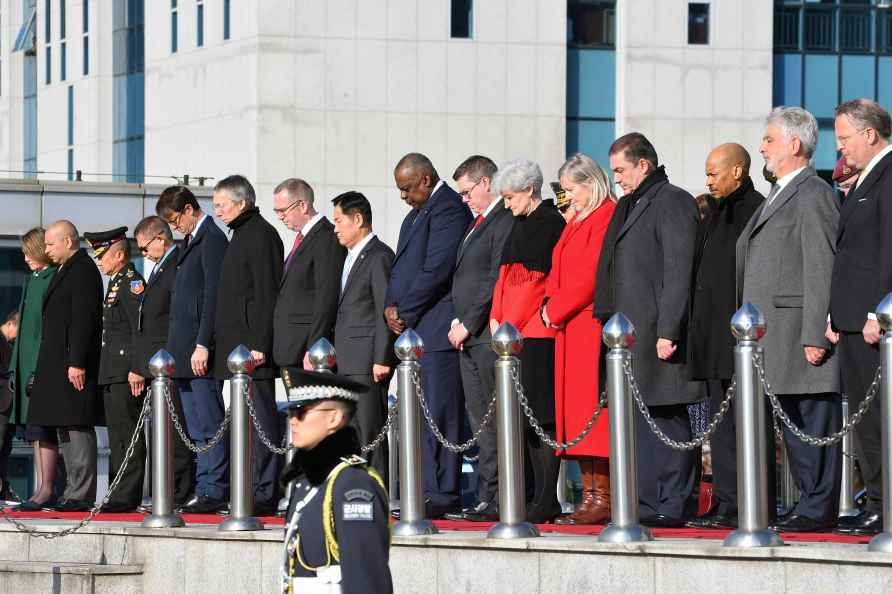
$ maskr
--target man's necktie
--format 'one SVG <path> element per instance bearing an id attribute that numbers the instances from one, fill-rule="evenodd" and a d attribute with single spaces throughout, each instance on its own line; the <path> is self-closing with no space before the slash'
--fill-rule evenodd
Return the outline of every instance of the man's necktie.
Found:
<path id="1" fill-rule="evenodd" d="M 345 260 L 342 273 L 341 282 L 341 292 L 343 293 L 346 283 L 348 277 L 353 263 L 354 258 L 352 254 L 348 252 L 348 254 Z"/>
<path id="2" fill-rule="evenodd" d="M 779 185 L 775 183 L 772 187 L 766 200 L 766 207 L 771 204 L 771 203 L 776 196 L 779 191 Z"/>
<path id="3" fill-rule="evenodd" d="M 151 283 L 158 269 L 159 264 L 155 263 L 149 276 L 148 281 L 149 285 Z"/>
<path id="4" fill-rule="evenodd" d="M 190 234 L 186 234 L 184 237 L 184 246 L 188 247 L 189 243 L 190 244 L 192 237 L 192 235 Z"/>
<path id="5" fill-rule="evenodd" d="M 477 229 L 482 223 L 485 217 L 481 214 L 475 218 L 474 225 L 474 229 Z"/>
<path id="6" fill-rule="evenodd" d="M 298 232 L 295 238 L 293 246 L 285 262 L 284 267 L 285 271 L 287 271 L 294 256 L 304 237 L 301 232 Z"/>

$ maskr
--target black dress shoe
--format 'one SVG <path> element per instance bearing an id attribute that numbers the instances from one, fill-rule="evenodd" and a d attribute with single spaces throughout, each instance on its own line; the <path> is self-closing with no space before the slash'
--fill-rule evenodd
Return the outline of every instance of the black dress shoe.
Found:
<path id="1" fill-rule="evenodd" d="M 498 505 L 494 503 L 488 503 L 488 504 L 465 514 L 465 520 L 473 522 L 490 522 L 499 521 L 500 516 L 499 515 Z"/>
<path id="2" fill-rule="evenodd" d="M 719 512 L 718 508 L 714 508 L 713 510 L 692 520 L 685 522 L 685 526 L 690 528 L 705 529 L 718 529 L 737 528 L 738 524 L 736 515 L 727 514 L 723 514 Z"/>
<path id="3" fill-rule="evenodd" d="M 254 504 L 254 517 L 272 517 L 277 515 L 278 509 L 277 504 Z"/>
<path id="4" fill-rule="evenodd" d="M 444 519 L 454 521 L 464 521 L 468 513 L 475 511 L 480 511 L 486 508 L 489 503 L 487 502 L 477 502 L 475 505 L 462 508 L 461 511 L 449 512 L 444 515 Z"/>
<path id="5" fill-rule="evenodd" d="M 864 510 L 856 516 L 850 517 L 840 518 L 833 532 L 841 535 L 870 536 L 878 534 L 883 531 L 883 520 L 881 514 Z"/>
<path id="6" fill-rule="evenodd" d="M 663 514 L 658 514 L 641 520 L 641 524 L 645 526 L 657 528 L 676 528 L 684 526 L 684 522 L 680 519 L 670 517 Z"/>
<path id="7" fill-rule="evenodd" d="M 57 501 L 50 499 L 43 503 L 37 503 L 30 499 L 13 509 L 14 511 L 21 512 L 32 512 L 44 510 L 55 505 Z"/>
<path id="8" fill-rule="evenodd" d="M 425 515 L 427 519 L 435 520 L 436 519 L 444 519 L 447 514 L 457 512 L 461 508 L 457 505 L 434 502 L 429 499 L 425 503 Z"/>
<path id="9" fill-rule="evenodd" d="M 215 499 L 202 495 L 197 497 L 197 501 L 191 504 L 183 507 L 183 513 L 192 514 L 212 514 L 217 513 L 225 509 L 228 504 L 226 501 Z"/>
<path id="10" fill-rule="evenodd" d="M 825 522 L 794 513 L 776 522 L 772 527 L 773 530 L 780 532 L 797 532 L 801 533 L 812 532 L 823 532 L 827 527 Z"/>
<path id="11" fill-rule="evenodd" d="M 139 505 L 122 502 L 110 501 L 101 507 L 100 513 L 131 513 L 136 511 Z"/>
<path id="12" fill-rule="evenodd" d="M 93 506 L 83 501 L 72 499 L 61 499 L 54 505 L 50 506 L 44 505 L 43 509 L 50 511 L 63 512 L 83 512 L 90 511 Z"/>

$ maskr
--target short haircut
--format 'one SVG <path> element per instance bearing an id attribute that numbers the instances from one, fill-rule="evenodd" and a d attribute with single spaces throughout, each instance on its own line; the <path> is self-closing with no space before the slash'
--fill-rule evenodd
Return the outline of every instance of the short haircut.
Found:
<path id="1" fill-rule="evenodd" d="M 432 177 L 433 179 L 438 180 L 439 176 L 432 162 L 426 155 L 419 153 L 409 153 L 401 158 L 394 169 L 395 173 L 407 167 L 416 174 L 422 176 L 427 175 Z"/>
<path id="2" fill-rule="evenodd" d="M 18 310 L 12 310 L 7 316 L 3 324 L 6 324 L 11 322 L 18 326 L 19 321 L 20 317 L 20 314 Z"/>
<path id="3" fill-rule="evenodd" d="M 815 151 L 818 139 L 818 123 L 813 115 L 801 107 L 780 106 L 772 110 L 765 122 L 766 127 L 773 125 L 778 127 L 788 143 L 794 137 L 799 138 L 803 155 L 807 158 L 811 158 Z"/>
<path id="4" fill-rule="evenodd" d="M 493 178 L 498 169 L 495 163 L 487 157 L 479 155 L 474 155 L 469 157 L 458 166 L 452 176 L 453 180 L 458 181 L 461 177 L 466 176 L 473 182 L 478 182 L 484 177 Z"/>
<path id="5" fill-rule="evenodd" d="M 529 187 L 533 188 L 533 195 L 541 197 L 541 189 L 543 182 L 543 175 L 538 164 L 529 160 L 520 159 L 505 163 L 499 169 L 493 181 L 493 193 L 497 195 L 505 191 L 519 191 Z"/>
<path id="6" fill-rule="evenodd" d="M 214 188 L 214 192 L 225 192 L 233 202 L 244 202 L 248 208 L 253 207 L 256 202 L 256 194 L 252 185 L 246 177 L 237 174 L 231 175 L 219 181 Z"/>
<path id="7" fill-rule="evenodd" d="M 144 217 L 136 226 L 133 233 L 134 237 L 141 236 L 151 237 L 153 238 L 159 235 L 163 236 L 166 240 L 173 241 L 173 236 L 169 224 L 165 220 L 158 216 L 153 216 Z"/>
<path id="8" fill-rule="evenodd" d="M 613 142 L 608 152 L 610 156 L 622 152 L 626 160 L 632 163 L 636 164 L 642 159 L 646 161 L 650 164 L 652 169 L 657 169 L 659 161 L 657 153 L 651 142 L 642 134 L 638 132 L 633 132 L 620 137 Z"/>
<path id="9" fill-rule="evenodd" d="M 312 188 L 307 182 L 302 179 L 296 178 L 288 178 L 278 184 L 275 188 L 273 194 L 278 194 L 284 190 L 292 201 L 300 200 L 313 207 L 314 202 L 314 192 Z"/>
<path id="10" fill-rule="evenodd" d="M 45 251 L 46 247 L 44 238 L 45 230 L 40 227 L 36 227 L 25 233 L 22 238 L 22 251 L 26 256 L 44 266 L 50 266 L 51 262 Z"/>
<path id="11" fill-rule="evenodd" d="M 873 128 L 882 139 L 888 140 L 892 131 L 892 121 L 888 112 L 876 102 L 868 99 L 861 98 L 842 103 L 836 109 L 836 116 L 848 116 L 859 131 L 868 128 Z"/>
<path id="12" fill-rule="evenodd" d="M 196 211 L 201 208 L 195 196 L 188 187 L 178 185 L 166 188 L 160 195 L 156 204 L 156 213 L 162 217 L 181 213 L 187 205 L 192 207 Z"/>
<path id="13" fill-rule="evenodd" d="M 351 216 L 357 213 L 361 215 L 363 220 L 362 228 L 371 228 L 372 224 L 372 212 L 370 203 L 366 197 L 361 193 L 356 191 L 349 191 L 336 196 L 332 201 L 333 207 L 339 207 L 344 214 Z"/>

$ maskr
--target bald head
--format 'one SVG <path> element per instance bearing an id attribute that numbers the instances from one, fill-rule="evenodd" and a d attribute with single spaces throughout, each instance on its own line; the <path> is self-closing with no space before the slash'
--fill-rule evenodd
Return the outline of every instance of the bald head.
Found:
<path id="1" fill-rule="evenodd" d="M 59 220 L 49 225 L 45 233 L 46 254 L 55 265 L 63 265 L 79 248 L 78 232 L 74 224 L 67 220 Z"/>
<path id="2" fill-rule="evenodd" d="M 412 207 L 417 209 L 424 205 L 430 197 L 439 180 L 438 174 L 429 158 L 419 153 L 409 153 L 400 159 L 394 170 L 394 177 L 402 199 Z"/>
<path id="3" fill-rule="evenodd" d="M 744 147 L 736 143 L 726 143 L 714 148 L 708 155 L 705 166 L 706 178 L 706 184 L 711 195 L 715 198 L 722 198 L 726 197 L 741 187 L 748 178 L 751 161 L 749 154 Z"/>

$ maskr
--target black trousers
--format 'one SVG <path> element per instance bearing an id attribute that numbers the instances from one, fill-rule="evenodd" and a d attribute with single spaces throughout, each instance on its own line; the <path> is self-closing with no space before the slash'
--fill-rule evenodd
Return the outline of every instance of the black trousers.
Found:
<path id="1" fill-rule="evenodd" d="M 189 500 L 194 493 L 195 485 L 195 455 L 187 448 L 171 424 L 172 438 L 172 451 L 174 478 L 174 501 L 178 504 L 182 504 Z M 176 382 L 172 382 L 170 393 L 172 403 L 178 417 L 185 426 L 186 420 L 182 402 Z M 146 473 L 151 474 L 152 470 L 147 468 Z M 150 392 L 147 397 L 151 397 Z"/>
<path id="2" fill-rule="evenodd" d="M 260 440 L 258 433 L 254 429 L 253 434 L 253 468 L 254 502 L 256 506 L 276 506 L 280 497 L 278 480 L 281 469 L 282 457 L 270 451 Z M 253 398 L 254 410 L 261 426 L 267 436 L 274 445 L 280 446 L 284 428 L 278 414 L 275 397 L 275 379 L 260 379 L 253 382 Z"/>
<path id="3" fill-rule="evenodd" d="M 698 450 L 678 451 L 670 448 L 661 442 L 653 433 L 642 415 L 636 411 L 636 426 L 638 450 L 638 486 L 641 519 L 646 519 L 661 515 L 680 520 L 685 517 L 685 505 L 691 496 L 696 478 Z M 687 404 L 648 407 L 650 413 L 662 431 L 674 441 L 690 440 L 692 436 Z"/>
<path id="4" fill-rule="evenodd" d="M 422 364 L 422 383 L 427 403 L 434 421 L 446 439 L 456 444 L 460 439 L 462 430 L 464 407 L 458 356 L 456 351 L 425 352 Z M 440 444 L 429 429 L 427 422 L 423 421 L 422 437 L 424 485 L 425 495 L 435 506 L 458 506 L 460 502 L 460 489 L 461 455 L 452 453 Z"/>
<path id="5" fill-rule="evenodd" d="M 478 344 L 471 346 L 466 346 L 459 354 L 461 377 L 466 409 L 472 433 L 477 431 L 486 413 L 488 405 L 492 398 L 494 386 L 494 366 L 497 356 L 489 344 Z M 482 502 L 497 502 L 498 492 L 498 469 L 496 423 L 494 417 L 481 434 L 478 442 L 479 456 L 477 466 L 478 478 L 477 501 Z"/>
<path id="6" fill-rule="evenodd" d="M 854 430 L 854 445 L 867 493 L 866 510 L 872 513 L 882 513 L 882 481 L 881 400 L 879 394 L 873 401 L 868 411 Z M 879 364 L 879 352 L 878 345 L 869 345 L 864 341 L 862 333 L 841 332 L 838 346 L 843 390 L 848 398 L 850 415 L 856 410 L 865 397 Z"/>
<path id="7" fill-rule="evenodd" d="M 386 421 L 387 413 L 387 403 L 389 379 L 378 383 L 374 382 L 372 374 L 358 375 L 345 374 L 346 377 L 369 386 L 369 392 L 361 397 L 357 405 L 355 414 L 351 423 L 357 431 L 361 447 L 367 445 L 379 435 Z M 389 453 L 388 441 L 386 437 L 375 449 L 362 455 L 379 474 L 386 485 L 388 483 Z"/>
<path id="8" fill-rule="evenodd" d="M 818 447 L 806 444 L 794 436 L 788 429 L 784 428 L 783 433 L 793 478 L 801 494 L 798 502 L 792 512 L 819 521 L 832 522 L 837 518 L 841 475 L 841 447 L 839 443 L 829 447 Z M 796 425 L 810 435 L 825 436 L 839 430 L 842 424 L 840 395 L 833 393 L 801 395 L 777 395 L 782 407 Z"/>
<path id="9" fill-rule="evenodd" d="M 123 462 L 138 421 L 144 402 L 145 395 L 134 397 L 131 393 L 129 383 L 103 384 L 104 405 L 108 431 L 110 453 L 109 468 L 109 484 L 114 480 Z M 134 444 L 133 454 L 115 491 L 112 495 L 110 501 L 136 507 L 141 503 L 145 469 L 146 451 L 143 437 L 141 434 Z"/>

